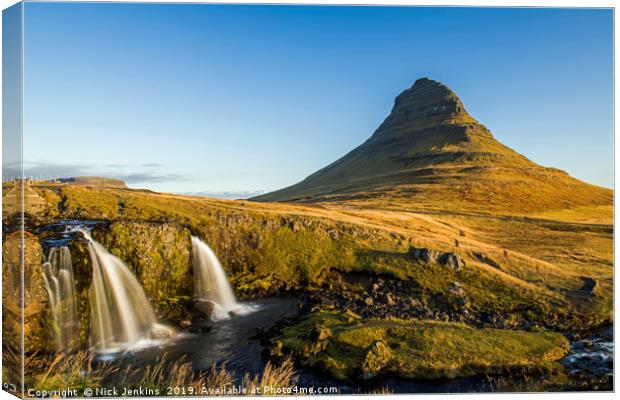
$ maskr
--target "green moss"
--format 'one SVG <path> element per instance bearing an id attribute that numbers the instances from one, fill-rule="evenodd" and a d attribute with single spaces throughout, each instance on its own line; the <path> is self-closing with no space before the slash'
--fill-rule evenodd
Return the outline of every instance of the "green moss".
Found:
<path id="1" fill-rule="evenodd" d="M 273 234 L 267 235 L 259 247 L 250 254 L 256 266 L 256 272 L 260 274 L 270 273 L 281 279 L 294 285 L 300 283 L 322 283 L 327 271 L 331 267 L 343 267 L 353 265 L 355 261 L 352 251 L 348 250 L 346 244 L 333 241 L 327 235 L 320 232 L 310 232 L 306 230 L 295 232 L 288 228 L 284 227 L 276 230 Z"/>
<path id="2" fill-rule="evenodd" d="M 424 379 L 466 377 L 486 373 L 500 373 L 518 368 L 533 368 L 552 369 L 558 366 L 553 362 L 564 356 L 568 349 L 568 343 L 562 334 L 543 332 L 532 332 L 492 329 L 474 329 L 463 324 L 428 321 L 376 320 L 348 322 L 344 313 L 328 312 L 319 312 L 310 315 L 296 325 L 282 329 L 281 339 L 286 349 L 303 357 L 313 325 L 320 324 L 330 327 L 333 335 L 324 351 L 316 354 L 309 355 L 305 353 L 304 363 L 326 369 L 335 377 L 346 376 L 350 379 L 356 379 L 367 356 L 369 347 L 378 340 L 387 343 L 394 357 L 387 363 L 383 373 L 407 378 Z"/>

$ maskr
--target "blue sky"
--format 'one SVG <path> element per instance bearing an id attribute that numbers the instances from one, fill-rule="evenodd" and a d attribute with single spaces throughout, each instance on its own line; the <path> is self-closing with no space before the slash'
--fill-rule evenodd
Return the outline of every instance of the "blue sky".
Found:
<path id="1" fill-rule="evenodd" d="M 292 184 L 343 155 L 367 139 L 389 113 L 395 96 L 423 75 L 445 82 L 460 96 L 469 112 L 492 130 L 496 138 L 540 164 L 560 168 L 588 182 L 611 187 L 613 183 L 613 117 L 612 10 L 379 7 L 341 7 L 27 3 L 25 9 L 24 153 L 27 173 L 65 176 L 102 175 L 123 178 L 132 186 L 172 192 L 228 193 L 234 197 L 246 192 L 269 191 Z"/>

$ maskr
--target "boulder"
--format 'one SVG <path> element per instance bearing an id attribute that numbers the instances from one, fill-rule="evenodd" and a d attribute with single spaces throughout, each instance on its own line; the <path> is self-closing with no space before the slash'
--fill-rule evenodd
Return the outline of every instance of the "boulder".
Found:
<path id="1" fill-rule="evenodd" d="M 176 334 L 175 330 L 167 326 L 159 324 L 154 324 L 148 336 L 152 339 L 159 340 L 165 340 L 175 338 Z"/>
<path id="2" fill-rule="evenodd" d="M 450 268 L 457 272 L 466 265 L 464 261 L 458 254 L 451 252 L 441 252 L 424 248 L 418 248 L 411 246 L 408 251 L 409 255 L 416 260 L 427 263 L 437 263 Z"/>
<path id="3" fill-rule="evenodd" d="M 389 346 L 383 340 L 376 340 L 366 349 L 366 353 L 361 367 L 362 371 L 362 379 L 370 379 L 375 377 L 389 362 L 392 358 L 393 354 Z"/>
<path id="4" fill-rule="evenodd" d="M 465 263 L 461 257 L 454 253 L 449 252 L 447 253 L 443 253 L 439 258 L 439 262 L 443 265 L 452 269 L 455 271 L 458 271 L 465 266 Z"/>
<path id="5" fill-rule="evenodd" d="M 214 313 L 215 305 L 212 301 L 199 301 L 195 303 L 192 311 L 193 319 L 209 319 L 212 315 Z"/>
<path id="6" fill-rule="evenodd" d="M 417 248 L 413 246 L 409 248 L 409 253 L 414 259 L 422 261 L 428 263 L 435 263 L 438 259 L 441 254 L 440 252 L 432 250 L 425 248 Z"/>

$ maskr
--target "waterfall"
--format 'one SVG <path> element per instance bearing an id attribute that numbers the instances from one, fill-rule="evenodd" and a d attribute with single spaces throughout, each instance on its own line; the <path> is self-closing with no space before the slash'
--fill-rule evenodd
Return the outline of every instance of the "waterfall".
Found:
<path id="1" fill-rule="evenodd" d="M 46 261 L 43 265 L 43 277 L 48 296 L 50 309 L 52 338 L 56 351 L 69 350 L 73 347 L 77 332 L 78 322 L 75 295 L 75 285 L 70 251 L 67 246 L 51 247 Z"/>
<path id="2" fill-rule="evenodd" d="M 207 301 L 212 303 L 214 307 L 212 318 L 217 320 L 228 318 L 230 314 L 245 314 L 252 311 L 252 307 L 248 305 L 237 303 L 236 299 L 227 278 L 223 268 L 217 257 L 209 246 L 197 237 L 192 236 L 193 262 L 195 285 L 195 299 L 201 301 Z"/>
<path id="3" fill-rule="evenodd" d="M 86 230 L 80 230 L 88 242 L 89 252 L 92 264 L 92 281 L 90 291 L 91 314 L 90 331 L 90 347 L 98 352 L 115 352 L 123 350 L 132 350 L 159 343 L 163 339 L 169 338 L 173 333 L 170 329 L 157 323 L 156 317 L 141 285 L 122 260 L 112 254 L 90 236 Z"/>

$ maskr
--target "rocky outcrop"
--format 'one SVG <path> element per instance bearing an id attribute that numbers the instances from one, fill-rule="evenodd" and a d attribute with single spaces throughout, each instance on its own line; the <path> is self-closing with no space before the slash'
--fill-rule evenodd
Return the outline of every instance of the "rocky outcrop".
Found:
<path id="1" fill-rule="evenodd" d="M 458 254 L 451 252 L 443 252 L 422 248 L 410 247 L 408 252 L 410 256 L 417 260 L 427 263 L 437 263 L 450 268 L 456 271 L 458 271 L 465 266 L 465 262 Z"/>
<path id="2" fill-rule="evenodd" d="M 22 232 L 16 231 L 4 237 L 3 246 L 2 290 L 3 310 L 2 320 L 3 328 L 3 339 L 6 345 L 14 349 L 19 349 L 21 345 L 21 335 L 24 334 L 24 349 L 26 353 L 51 351 L 51 343 L 49 339 L 47 305 L 47 294 L 44 286 L 42 268 L 43 252 L 38 240 L 35 236 L 28 232 L 23 232 L 23 271 L 24 275 L 23 286 L 23 309 L 21 304 L 22 292 L 22 279 L 21 275 L 22 267 L 21 257 L 22 241 Z M 24 322 L 22 327 L 22 315 Z"/>

